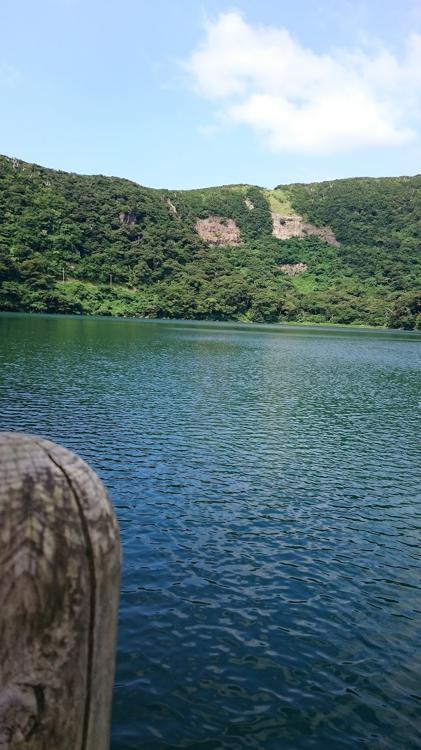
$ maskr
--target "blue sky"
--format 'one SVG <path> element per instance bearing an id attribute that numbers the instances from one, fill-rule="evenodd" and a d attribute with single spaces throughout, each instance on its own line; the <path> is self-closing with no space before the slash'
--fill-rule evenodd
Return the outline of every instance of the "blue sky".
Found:
<path id="1" fill-rule="evenodd" d="M 240 0 L 233 4 L 219 0 L 36 0 L 2 0 L 0 63 L 0 153 L 68 171 L 119 175 L 153 187 L 185 188 L 244 182 L 272 187 L 280 183 L 362 175 L 414 174 L 421 172 L 421 0 L 259 0 Z"/>

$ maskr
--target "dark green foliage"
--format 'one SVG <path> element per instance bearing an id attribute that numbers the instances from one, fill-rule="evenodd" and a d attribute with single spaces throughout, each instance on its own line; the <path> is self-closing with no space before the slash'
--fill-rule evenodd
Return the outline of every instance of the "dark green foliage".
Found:
<path id="1" fill-rule="evenodd" d="M 270 209 L 265 191 L 255 186 L 238 185 L 189 191 L 150 190 L 120 178 L 70 175 L 0 156 L 0 309 L 45 312 L 264 321 L 307 321 L 383 325 L 408 328 L 421 327 L 420 297 L 421 177 L 377 180 L 347 180 L 310 185 L 293 185 L 282 188 L 296 211 L 318 226 L 331 226 L 342 244 L 334 248 L 316 236 L 283 241 L 273 238 Z M 233 218 L 241 233 L 241 246 L 210 246 L 203 242 L 196 231 L 196 219 L 217 216 L 223 222 Z M 308 271 L 292 279 L 282 273 L 279 265 L 306 262 Z"/>
<path id="2" fill-rule="evenodd" d="M 389 317 L 388 324 L 390 327 L 397 328 L 411 329 L 415 328 L 421 330 L 421 292 L 407 292 L 398 296 L 395 300 L 392 309 L 388 310 Z"/>
<path id="3" fill-rule="evenodd" d="M 339 260 L 349 268 L 349 274 L 363 282 L 367 281 L 394 291 L 420 288 L 421 259 L 421 175 L 411 177 L 374 179 L 370 178 L 351 179 L 305 185 L 299 184 L 284 187 L 296 210 L 317 226 L 331 226 L 341 244 L 338 255 Z"/>

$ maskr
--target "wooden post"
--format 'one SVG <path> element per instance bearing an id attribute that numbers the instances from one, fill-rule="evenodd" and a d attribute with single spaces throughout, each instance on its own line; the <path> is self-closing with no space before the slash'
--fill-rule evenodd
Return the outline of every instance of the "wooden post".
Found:
<path id="1" fill-rule="evenodd" d="M 37 437 L 13 433 L 0 433 L 0 750 L 106 750 L 109 746 L 109 724 L 114 671 L 114 658 L 120 570 L 120 547 L 117 523 L 105 490 L 97 476 L 82 460 L 69 451 Z"/>

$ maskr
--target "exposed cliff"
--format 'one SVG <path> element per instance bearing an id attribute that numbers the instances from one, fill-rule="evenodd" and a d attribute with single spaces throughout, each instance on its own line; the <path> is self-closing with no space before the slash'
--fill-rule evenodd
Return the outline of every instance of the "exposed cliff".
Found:
<path id="1" fill-rule="evenodd" d="M 215 245 L 226 246 L 233 246 L 241 244 L 240 232 L 236 222 L 232 219 L 222 219 L 216 216 L 212 216 L 204 219 L 198 219 L 196 223 L 196 229 L 199 235 L 204 241 Z"/>
<path id="2" fill-rule="evenodd" d="M 304 221 L 302 217 L 297 215 L 290 216 L 272 212 L 273 231 L 273 235 L 279 239 L 286 240 L 294 237 L 303 238 L 309 236 L 317 236 L 332 246 L 338 246 L 339 244 L 332 230 L 328 227 L 318 227 Z"/>

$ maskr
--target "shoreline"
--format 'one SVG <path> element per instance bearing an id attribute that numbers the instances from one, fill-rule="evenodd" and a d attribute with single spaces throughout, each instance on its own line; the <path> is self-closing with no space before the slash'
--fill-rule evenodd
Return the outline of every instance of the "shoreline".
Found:
<path id="1" fill-rule="evenodd" d="M 0 317 L 26 317 L 58 319 L 89 320 L 105 320 L 134 322 L 183 324 L 233 326 L 270 329 L 283 328 L 290 328 L 333 329 L 345 329 L 349 331 L 364 331 L 390 333 L 409 333 L 421 335 L 421 330 L 416 329 L 392 328 L 361 323 L 340 323 L 324 321 L 292 321 L 260 322 L 241 319 L 217 320 L 210 318 L 176 318 L 116 315 L 94 315 L 86 313 L 80 314 L 55 313 L 41 312 L 0 310 Z"/>

